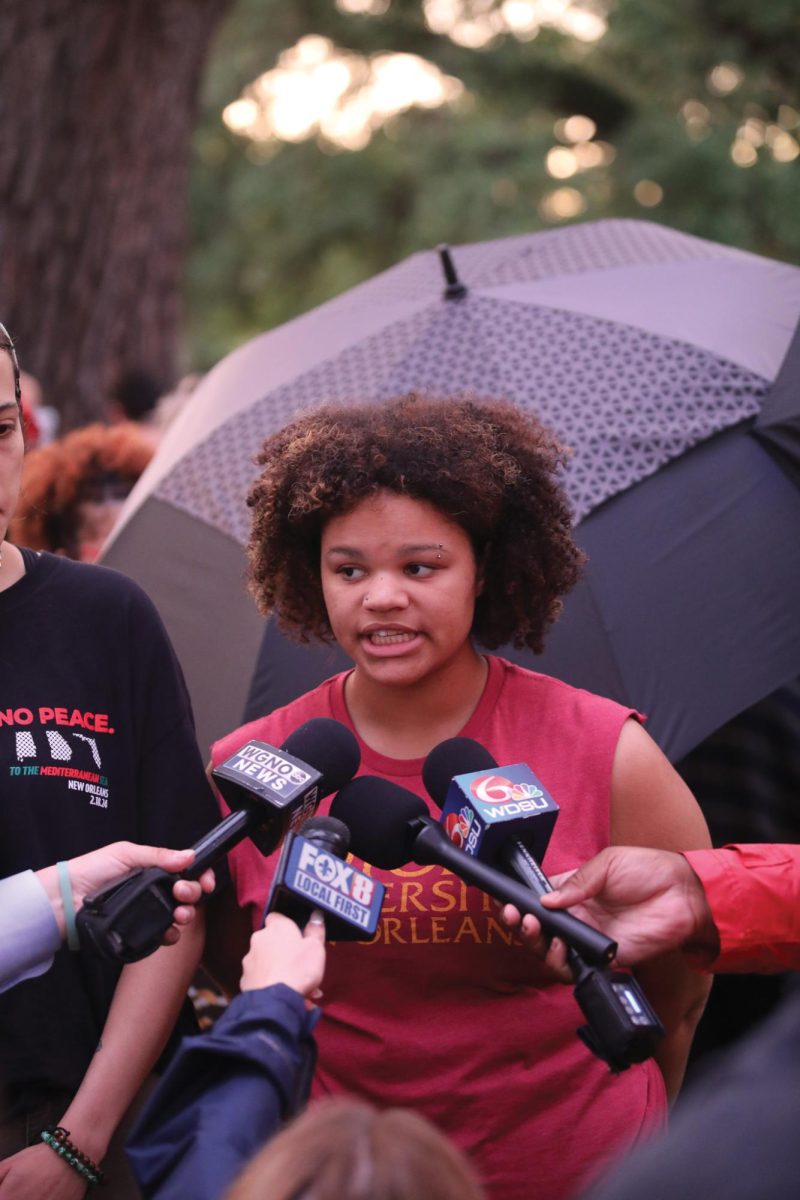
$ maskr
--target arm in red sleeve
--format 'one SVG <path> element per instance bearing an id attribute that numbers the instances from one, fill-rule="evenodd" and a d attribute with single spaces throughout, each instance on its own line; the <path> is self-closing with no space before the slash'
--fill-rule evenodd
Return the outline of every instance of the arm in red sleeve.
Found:
<path id="1" fill-rule="evenodd" d="M 686 851 L 684 856 L 702 882 L 720 938 L 720 955 L 703 968 L 714 973 L 735 972 L 753 972 L 766 973 L 800 968 L 800 846 L 791 844 L 751 844 L 730 846 L 717 850 Z"/>

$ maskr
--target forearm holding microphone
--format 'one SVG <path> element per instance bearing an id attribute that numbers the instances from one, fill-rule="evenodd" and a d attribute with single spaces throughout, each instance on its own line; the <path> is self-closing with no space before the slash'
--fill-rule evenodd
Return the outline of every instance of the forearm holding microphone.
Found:
<path id="1" fill-rule="evenodd" d="M 561 907 L 572 903 L 593 922 L 619 941 L 619 961 L 636 964 L 673 949 L 682 949 L 696 969 L 718 972 L 773 972 L 800 968 L 800 847 L 793 844 L 740 844 L 712 850 L 687 851 L 682 854 L 638 847 L 610 846 L 577 870 L 555 879 L 556 889 L 546 903 Z"/>
<path id="2" fill-rule="evenodd" d="M 280 749 L 252 739 L 216 768 L 212 777 L 233 811 L 193 847 L 196 856 L 186 877 L 197 877 L 246 836 L 251 838 L 265 856 L 272 852 L 288 832 L 313 813 L 321 799 L 350 779 L 359 767 L 360 755 L 355 737 L 340 723 L 328 718 L 313 718 L 294 731 Z M 82 944 L 106 956 L 125 962 L 136 961 L 155 950 L 173 919 L 172 879 L 164 872 L 154 868 L 117 881 L 101 893 L 87 899 L 77 921 Z"/>
<path id="3" fill-rule="evenodd" d="M 175 876 L 192 862 L 194 852 L 144 846 L 129 842 L 117 842 L 62 863 L 33 872 L 28 871 L 0 880 L 0 993 L 18 983 L 43 973 L 52 965 L 53 955 L 65 938 L 74 939 L 75 933 L 70 915 L 81 909 L 85 897 L 109 880 L 118 878 L 121 871 L 157 865 Z M 179 877 L 173 884 L 173 924 L 164 931 L 164 942 L 172 945 L 179 938 L 179 927 L 192 921 L 201 892 L 210 892 L 214 885 L 213 872 L 207 871 L 198 883 Z"/>
<path id="4" fill-rule="evenodd" d="M 324 921 L 313 913 L 302 932 L 292 919 L 278 913 L 269 914 L 265 927 L 252 936 L 249 951 L 242 964 L 242 989 L 210 1031 L 184 1040 L 134 1127 L 127 1149 L 142 1195 L 150 1200 L 220 1200 L 247 1161 L 307 1100 L 307 1061 L 315 1054 L 312 1033 L 320 1011 L 311 1007 L 309 1000 L 319 990 L 325 967 Z"/>

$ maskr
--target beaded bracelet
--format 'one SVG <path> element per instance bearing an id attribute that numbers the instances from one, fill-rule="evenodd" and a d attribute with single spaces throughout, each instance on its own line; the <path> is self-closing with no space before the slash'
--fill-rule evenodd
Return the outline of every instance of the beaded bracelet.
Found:
<path id="1" fill-rule="evenodd" d="M 99 1185 L 106 1183 L 106 1178 L 102 1170 L 89 1156 L 85 1154 L 70 1140 L 69 1131 L 60 1126 L 41 1130 L 40 1139 L 52 1149 L 74 1170 L 84 1178 L 92 1185 Z"/>

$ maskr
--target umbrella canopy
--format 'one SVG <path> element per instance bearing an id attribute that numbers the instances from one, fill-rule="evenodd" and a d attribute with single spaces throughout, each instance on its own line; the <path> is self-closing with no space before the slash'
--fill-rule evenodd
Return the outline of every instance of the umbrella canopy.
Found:
<path id="1" fill-rule="evenodd" d="M 337 656 L 287 644 L 271 626 L 265 631 L 244 591 L 242 549 L 250 526 L 244 498 L 256 474 L 253 459 L 265 437 L 303 409 L 327 401 L 369 402 L 411 391 L 503 396 L 541 416 L 575 452 L 564 477 L 591 566 L 551 636 L 545 655 L 512 657 L 649 711 L 653 733 L 673 758 L 685 752 L 711 729 L 800 671 L 800 636 L 794 615 L 800 608 L 800 558 L 781 539 L 792 541 L 800 495 L 749 432 L 782 369 L 800 311 L 800 269 L 639 221 L 605 221 L 453 249 L 446 279 L 437 252 L 424 252 L 232 353 L 204 379 L 134 491 L 104 561 L 139 578 L 162 612 L 186 671 L 204 741 L 237 724 L 246 701 L 265 712 L 336 669 Z M 785 459 L 796 413 L 784 402 L 768 427 Z M 737 563 L 737 585 L 712 568 Z M 765 522 L 779 544 L 753 531 L 753 522 Z M 710 640 L 698 614 L 709 609 Z"/>

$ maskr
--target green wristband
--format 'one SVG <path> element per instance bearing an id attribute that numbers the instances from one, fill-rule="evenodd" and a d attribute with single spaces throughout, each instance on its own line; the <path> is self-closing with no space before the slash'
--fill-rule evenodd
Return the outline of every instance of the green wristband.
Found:
<path id="1" fill-rule="evenodd" d="M 80 944 L 76 924 L 74 903 L 67 861 L 58 861 L 57 866 L 60 889 L 63 906 L 68 948 L 72 951 L 80 950 Z"/>

